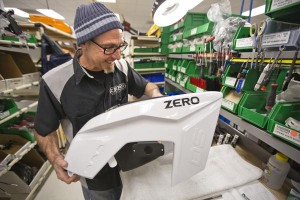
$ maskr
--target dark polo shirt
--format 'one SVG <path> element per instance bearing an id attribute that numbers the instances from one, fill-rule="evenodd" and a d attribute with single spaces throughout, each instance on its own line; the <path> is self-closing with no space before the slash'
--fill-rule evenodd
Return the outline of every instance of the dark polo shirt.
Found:
<path id="1" fill-rule="evenodd" d="M 144 93 L 147 82 L 144 78 L 135 71 L 128 65 L 128 72 L 122 68 L 119 69 L 115 64 L 115 71 L 110 73 L 85 71 L 79 64 L 76 55 L 73 60 L 51 70 L 44 75 L 40 83 L 39 101 L 35 121 L 35 128 L 38 134 L 44 136 L 58 129 L 60 123 L 67 124 L 68 130 L 72 132 L 73 136 L 78 132 L 87 121 L 114 106 L 128 102 L 128 93 L 137 97 L 141 97 Z M 98 190 L 106 190 L 121 185 L 119 173 L 117 168 L 110 168 L 107 164 L 96 176 L 93 180 L 86 179 L 89 189 Z"/>

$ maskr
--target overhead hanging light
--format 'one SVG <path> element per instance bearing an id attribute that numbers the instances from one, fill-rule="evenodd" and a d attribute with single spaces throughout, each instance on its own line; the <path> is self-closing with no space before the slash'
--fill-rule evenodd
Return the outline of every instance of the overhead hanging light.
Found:
<path id="1" fill-rule="evenodd" d="M 64 17 L 53 10 L 51 9 L 36 9 L 36 10 L 44 15 L 49 16 L 47 17 L 51 17 L 55 19 L 65 20 L 65 19 Z"/>
<path id="2" fill-rule="evenodd" d="M 116 0 L 96 0 L 97 2 L 110 3 L 116 3 Z"/>
<path id="3" fill-rule="evenodd" d="M 53 10 L 49 8 L 48 0 L 46 0 L 47 9 L 36 9 L 37 11 L 47 16 L 52 18 L 61 20 L 65 20 L 65 18 L 64 17 Z"/>
<path id="4" fill-rule="evenodd" d="M 15 15 L 25 18 L 29 18 L 29 13 L 28 13 L 17 8 L 9 7 L 5 7 L 3 8 L 7 11 L 12 10 L 14 11 L 14 15 Z"/>
<path id="5" fill-rule="evenodd" d="M 265 13 L 265 5 L 263 5 L 252 9 L 251 13 L 251 17 L 257 16 L 262 14 Z M 249 16 L 249 10 L 244 12 L 241 14 L 244 16 Z"/>
<path id="6" fill-rule="evenodd" d="M 152 14 L 154 22 L 157 26 L 162 27 L 168 26 L 173 24 L 180 20 L 181 18 L 185 16 L 188 11 L 192 9 L 204 0 L 189 0 L 187 3 L 187 0 L 156 0 L 153 5 Z"/>

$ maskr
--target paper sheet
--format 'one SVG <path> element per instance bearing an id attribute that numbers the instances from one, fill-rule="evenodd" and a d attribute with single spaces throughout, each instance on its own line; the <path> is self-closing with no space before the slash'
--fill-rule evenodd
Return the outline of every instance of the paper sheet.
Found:
<path id="1" fill-rule="evenodd" d="M 122 200 L 169 200 L 177 200 L 200 199 L 205 196 L 207 197 L 212 195 L 224 193 L 226 190 L 247 184 L 260 178 L 262 174 L 261 170 L 242 159 L 231 145 L 220 145 L 218 146 L 211 147 L 207 163 L 205 169 L 197 174 L 187 181 L 178 184 L 172 187 L 171 184 L 171 178 L 173 154 L 169 154 L 159 158 L 145 165 L 130 171 L 121 173 L 123 184 Z"/>

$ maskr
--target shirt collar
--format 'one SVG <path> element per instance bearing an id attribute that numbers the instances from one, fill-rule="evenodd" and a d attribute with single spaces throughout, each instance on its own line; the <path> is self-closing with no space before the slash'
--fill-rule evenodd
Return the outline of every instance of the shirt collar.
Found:
<path id="1" fill-rule="evenodd" d="M 76 85 L 78 85 L 81 81 L 84 76 L 88 76 L 90 78 L 95 78 L 89 74 L 88 73 L 79 63 L 78 60 L 79 56 L 78 58 L 78 52 L 76 52 L 73 59 L 73 65 L 75 76 Z"/>

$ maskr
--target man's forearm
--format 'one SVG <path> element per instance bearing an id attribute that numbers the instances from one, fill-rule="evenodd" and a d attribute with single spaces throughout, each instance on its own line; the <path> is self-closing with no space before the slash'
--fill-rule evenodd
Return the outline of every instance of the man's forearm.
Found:
<path id="1" fill-rule="evenodd" d="M 152 83 L 148 83 L 146 86 L 145 91 L 145 95 L 147 95 L 149 97 L 155 97 L 162 96 L 162 95 L 159 90 L 158 86 Z"/>
<path id="2" fill-rule="evenodd" d="M 58 143 L 58 139 L 56 131 L 53 132 L 44 137 L 39 135 L 40 134 L 35 133 L 35 138 L 37 141 L 39 145 L 42 150 L 46 155 L 51 164 L 53 164 L 56 158 L 61 155 L 61 154 L 59 150 Z"/>

